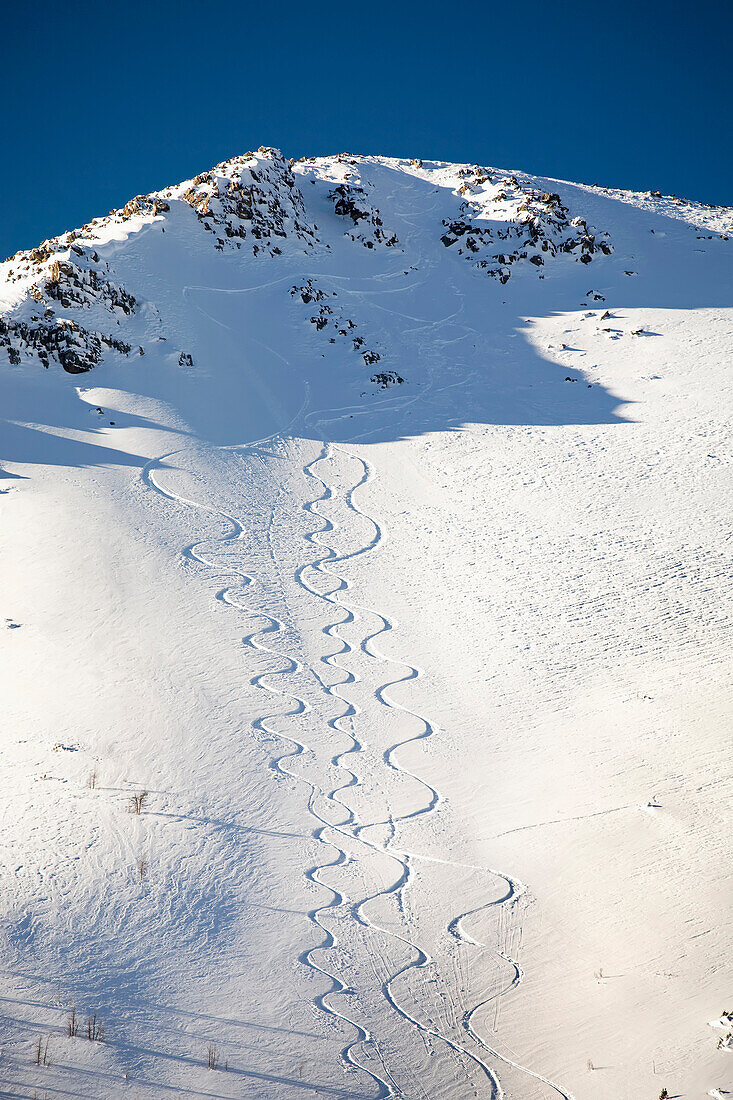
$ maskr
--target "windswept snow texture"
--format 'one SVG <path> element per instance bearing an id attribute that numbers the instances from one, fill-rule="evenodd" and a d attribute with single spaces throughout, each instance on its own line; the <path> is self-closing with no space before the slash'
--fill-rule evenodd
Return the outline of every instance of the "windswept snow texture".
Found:
<path id="1" fill-rule="evenodd" d="M 261 148 L 0 264 L 0 500 L 2 684 L 0 962 L 0 1096 L 17 1097 L 414 1098 L 418 1100 L 635 1100 L 729 1095 L 733 1087 L 730 1027 L 729 750 L 731 699 L 733 452 L 731 448 L 731 212 L 658 196 L 612 192 L 488 168 L 345 155 L 294 162 Z"/>

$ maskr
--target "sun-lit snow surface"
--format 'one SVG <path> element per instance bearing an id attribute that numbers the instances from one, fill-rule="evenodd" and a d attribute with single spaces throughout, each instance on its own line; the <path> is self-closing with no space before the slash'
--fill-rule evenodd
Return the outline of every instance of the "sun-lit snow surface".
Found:
<path id="1" fill-rule="evenodd" d="M 263 149 L 0 265 L 2 641 L 0 1095 L 15 1097 L 376 1097 L 615 1100 L 726 1095 L 733 1087 L 724 1015 L 730 1008 L 728 757 L 730 721 L 731 545 L 731 212 L 473 167 L 341 156 L 293 164 Z M 88 1015 L 104 1022 L 105 1042 L 85 1038 Z M 149 791 L 141 815 L 129 813 L 132 794 Z M 81 1032 L 66 1035 L 72 1006 Z"/>

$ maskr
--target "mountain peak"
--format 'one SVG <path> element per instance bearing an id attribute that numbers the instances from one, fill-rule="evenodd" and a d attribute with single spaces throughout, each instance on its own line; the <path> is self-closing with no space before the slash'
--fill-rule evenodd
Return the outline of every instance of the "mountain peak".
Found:
<path id="1" fill-rule="evenodd" d="M 56 363 L 73 375 L 91 369 L 108 354 L 139 355 L 147 349 L 146 335 L 132 318 L 146 291 L 118 269 L 126 248 L 138 249 L 137 241 L 154 232 L 156 252 L 160 249 L 159 235 L 171 230 L 178 238 L 187 235 L 187 249 L 241 254 L 241 260 L 277 260 L 286 248 L 290 254 L 327 254 L 350 242 L 367 248 L 404 248 L 389 209 L 390 193 L 384 186 L 395 182 L 446 196 L 448 210 L 434 222 L 434 250 L 448 249 L 504 284 L 517 266 L 541 269 L 558 254 L 585 265 L 613 249 L 607 231 L 594 229 L 583 216 L 572 213 L 557 193 L 539 189 L 525 176 L 484 168 L 350 155 L 287 160 L 279 150 L 263 146 L 255 152 L 233 157 L 177 185 L 133 198 L 121 208 L 12 257 L 0 265 L 0 350 L 14 366 L 33 360 L 46 367 Z"/>

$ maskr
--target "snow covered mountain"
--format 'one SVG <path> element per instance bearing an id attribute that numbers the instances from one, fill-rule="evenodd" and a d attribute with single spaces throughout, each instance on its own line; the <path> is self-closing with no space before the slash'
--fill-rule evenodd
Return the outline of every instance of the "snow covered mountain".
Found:
<path id="1" fill-rule="evenodd" d="M 11 1097 L 297 1097 L 564 1100 L 722 1097 L 732 1090 L 730 1026 L 729 750 L 733 576 L 730 571 L 732 211 L 665 197 L 563 183 L 490 168 L 346 155 L 293 161 L 262 147 L 0 263 L 0 522 L 2 651 L 0 974 L 0 1095 Z"/>

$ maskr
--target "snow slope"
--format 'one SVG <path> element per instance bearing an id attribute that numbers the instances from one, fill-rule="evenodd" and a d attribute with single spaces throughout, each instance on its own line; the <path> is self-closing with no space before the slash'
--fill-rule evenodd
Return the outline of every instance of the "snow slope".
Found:
<path id="1" fill-rule="evenodd" d="M 660 197 L 607 191 L 478 167 L 342 155 L 295 162 L 262 148 L 0 264 L 0 503 L 2 684 L 0 962 L 0 1097 L 297 1097 L 549 1100 L 654 1100 L 663 1088 L 684 1100 L 733 1092 L 725 1013 L 730 1006 L 729 786 L 731 575 L 731 212 Z M 94 1013 L 105 1041 L 85 1037 Z"/>

